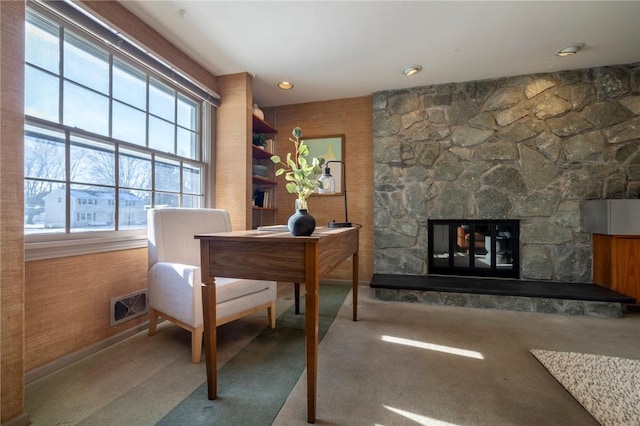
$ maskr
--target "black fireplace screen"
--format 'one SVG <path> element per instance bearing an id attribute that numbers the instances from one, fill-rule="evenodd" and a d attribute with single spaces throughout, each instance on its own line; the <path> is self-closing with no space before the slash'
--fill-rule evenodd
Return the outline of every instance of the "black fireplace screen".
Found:
<path id="1" fill-rule="evenodd" d="M 428 220 L 428 263 L 429 273 L 437 274 L 466 275 L 519 278 L 519 220 Z"/>

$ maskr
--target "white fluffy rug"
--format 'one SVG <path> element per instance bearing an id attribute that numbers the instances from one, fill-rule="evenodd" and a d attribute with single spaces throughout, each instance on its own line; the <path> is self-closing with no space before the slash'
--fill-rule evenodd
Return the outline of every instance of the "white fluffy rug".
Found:
<path id="1" fill-rule="evenodd" d="M 560 384 L 602 425 L 610 426 L 636 426 L 640 425 L 640 360 L 589 354 L 532 349 L 531 352 Z"/>

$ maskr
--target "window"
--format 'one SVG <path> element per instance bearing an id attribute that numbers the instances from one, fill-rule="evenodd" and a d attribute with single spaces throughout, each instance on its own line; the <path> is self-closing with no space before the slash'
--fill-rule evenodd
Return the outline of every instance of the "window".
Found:
<path id="1" fill-rule="evenodd" d="M 26 22 L 25 77 L 25 215 L 24 230 L 28 241 L 39 241 L 38 236 L 61 239 L 74 235 L 85 238 L 106 232 L 119 234 L 129 231 L 146 231 L 146 210 L 153 206 L 204 207 L 205 181 L 207 171 L 203 135 L 209 127 L 208 104 L 188 90 L 144 66 L 103 42 L 36 4 L 28 3 Z"/>

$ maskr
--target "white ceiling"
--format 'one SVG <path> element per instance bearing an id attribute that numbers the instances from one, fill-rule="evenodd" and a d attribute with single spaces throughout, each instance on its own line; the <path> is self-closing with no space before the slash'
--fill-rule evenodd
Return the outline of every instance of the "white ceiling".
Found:
<path id="1" fill-rule="evenodd" d="M 362 96 L 378 91 L 452 82 L 459 82 L 599 66 L 640 62 L 640 1 L 319 1 L 191 1 L 177 0 L 139 1 L 120 2 L 215 75 L 246 72 L 254 76 L 254 100 L 262 107 Z M 585 43 L 586 47 L 577 55 L 563 58 L 554 55 L 558 49 L 577 42 Z M 400 71 L 408 64 L 423 65 L 422 73 L 407 78 Z M 284 91 L 275 86 L 281 80 L 292 81 L 294 90 Z"/>

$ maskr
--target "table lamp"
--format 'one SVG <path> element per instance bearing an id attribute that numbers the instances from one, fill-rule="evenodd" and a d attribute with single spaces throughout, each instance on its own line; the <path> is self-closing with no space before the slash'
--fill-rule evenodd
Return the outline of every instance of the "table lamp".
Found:
<path id="1" fill-rule="evenodd" d="M 328 224 L 328 228 L 337 228 L 352 227 L 351 223 L 348 219 L 347 199 L 346 184 L 346 171 L 345 162 L 338 160 L 332 160 L 325 163 L 324 174 L 319 179 L 321 185 L 318 193 L 327 194 L 335 193 L 335 181 L 330 172 L 329 163 L 340 163 L 342 168 L 342 190 L 344 198 L 345 222 L 337 222 L 334 220 Z"/>

